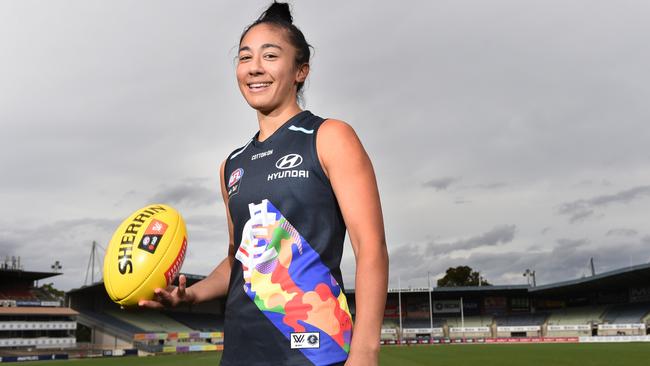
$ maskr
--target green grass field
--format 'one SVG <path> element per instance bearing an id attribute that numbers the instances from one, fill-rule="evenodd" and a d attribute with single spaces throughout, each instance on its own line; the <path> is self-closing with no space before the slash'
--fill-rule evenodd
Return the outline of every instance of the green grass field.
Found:
<path id="1" fill-rule="evenodd" d="M 605 344 L 545 344 L 451 345 L 395 346 L 382 347 L 380 365 L 387 366 L 452 365 L 463 366 L 467 365 L 486 366 L 562 366 L 590 366 L 645 365 L 650 364 L 650 343 L 609 343 Z M 72 366 L 123 366 L 138 365 L 173 366 L 183 364 L 190 366 L 217 366 L 221 352 L 206 352 L 180 355 L 168 355 L 152 357 L 128 357 L 59 361 L 49 361 L 18 363 L 22 365 L 51 365 L 68 364 Z"/>

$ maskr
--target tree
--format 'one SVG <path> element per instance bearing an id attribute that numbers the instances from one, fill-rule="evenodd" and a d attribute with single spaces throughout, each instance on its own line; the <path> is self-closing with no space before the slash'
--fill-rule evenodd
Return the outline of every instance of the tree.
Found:
<path id="1" fill-rule="evenodd" d="M 437 281 L 438 287 L 449 287 L 472 286 L 479 286 L 479 272 L 475 271 L 470 266 L 458 266 L 454 268 L 451 267 L 447 269 L 445 276 Z M 481 286 L 491 286 L 491 284 L 485 279 L 481 278 Z"/>
<path id="2" fill-rule="evenodd" d="M 53 283 L 49 283 L 41 285 L 40 289 L 57 299 L 61 300 L 64 298 L 65 292 L 54 288 Z"/>

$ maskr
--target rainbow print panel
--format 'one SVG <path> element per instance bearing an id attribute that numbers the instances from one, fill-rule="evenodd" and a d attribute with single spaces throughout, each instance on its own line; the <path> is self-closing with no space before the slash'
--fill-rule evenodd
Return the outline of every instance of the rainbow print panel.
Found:
<path id="1" fill-rule="evenodd" d="M 264 200 L 259 204 L 249 204 L 250 218 L 243 230 L 241 243 L 235 257 L 241 262 L 244 280 L 243 289 L 257 307 L 287 339 L 287 347 L 298 348 L 314 365 L 327 365 L 345 360 L 349 351 L 352 332 L 352 322 L 345 295 L 327 267 L 322 262 L 319 255 L 275 207 L 270 201 Z"/>

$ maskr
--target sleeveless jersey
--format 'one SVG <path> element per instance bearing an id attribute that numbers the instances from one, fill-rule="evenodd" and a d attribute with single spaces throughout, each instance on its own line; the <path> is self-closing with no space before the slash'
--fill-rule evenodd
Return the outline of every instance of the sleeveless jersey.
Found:
<path id="1" fill-rule="evenodd" d="M 258 141 L 258 133 L 243 147 L 230 154 L 226 161 L 224 174 L 229 200 L 228 207 L 234 227 L 235 260 L 232 269 L 226 305 L 224 332 L 224 350 L 221 366 L 239 365 L 256 366 L 331 365 L 345 361 L 348 355 L 352 333 L 352 321 L 344 292 L 340 267 L 345 231 L 345 225 L 330 183 L 321 166 L 316 151 L 316 136 L 323 119 L 303 110 L 284 124 L 263 142 Z"/>

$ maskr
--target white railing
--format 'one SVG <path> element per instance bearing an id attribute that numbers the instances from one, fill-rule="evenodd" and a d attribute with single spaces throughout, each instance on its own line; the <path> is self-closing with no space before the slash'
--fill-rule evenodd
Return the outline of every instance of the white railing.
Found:
<path id="1" fill-rule="evenodd" d="M 547 328 L 548 331 L 587 331 L 591 330 L 591 326 L 587 324 L 577 324 L 573 325 L 548 325 Z"/>
<path id="2" fill-rule="evenodd" d="M 403 334 L 429 334 L 433 333 L 438 334 L 442 334 L 443 332 L 443 328 L 404 328 L 403 330 Z"/>
<path id="3" fill-rule="evenodd" d="M 449 329 L 450 333 L 473 333 L 490 332 L 490 328 L 488 327 L 452 327 L 450 328 Z"/>
<path id="4" fill-rule="evenodd" d="M 9 322 L 0 322 L 0 331 L 27 330 L 75 330 L 77 327 L 77 323 L 74 321 L 62 321 L 42 322 L 20 321 L 11 321 Z"/>
<path id="5" fill-rule="evenodd" d="M 57 348 L 70 347 L 76 345 L 76 340 L 74 337 L 60 338 L 49 338 L 46 337 L 42 338 L 18 338 L 0 339 L 0 347 L 12 347 L 35 346 L 39 348 Z"/>
<path id="6" fill-rule="evenodd" d="M 598 327 L 599 330 L 627 330 L 646 329 L 646 325 L 642 323 L 636 323 L 632 324 L 599 324 Z"/>

